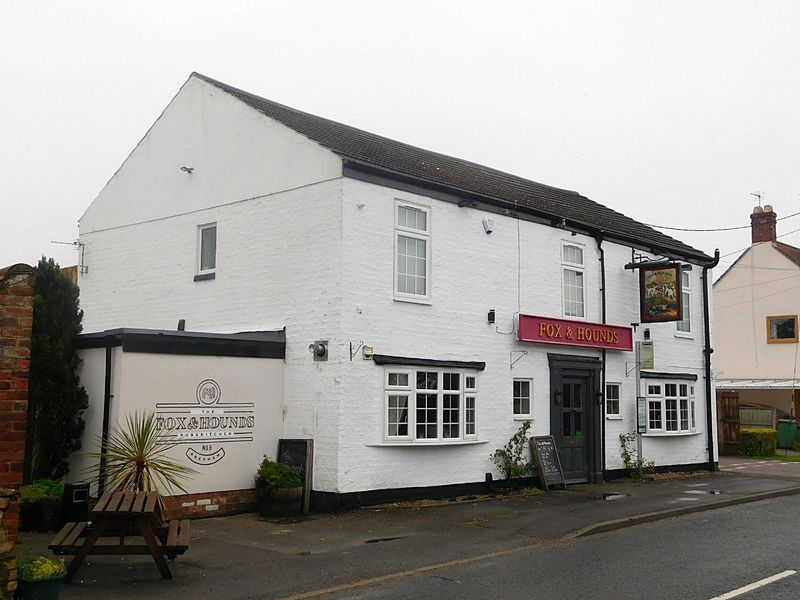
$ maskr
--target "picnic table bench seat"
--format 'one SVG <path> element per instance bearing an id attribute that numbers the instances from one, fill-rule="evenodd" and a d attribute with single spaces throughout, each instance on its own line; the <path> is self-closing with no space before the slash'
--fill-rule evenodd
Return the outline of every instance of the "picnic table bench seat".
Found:
<path id="1" fill-rule="evenodd" d="M 158 493 L 154 491 L 118 492 L 111 491 L 103 494 L 91 511 L 91 522 L 70 522 L 64 525 L 48 546 L 56 554 L 75 554 L 68 567 L 65 581 L 69 582 L 88 555 L 151 555 L 163 578 L 170 579 L 172 575 L 165 558 L 171 560 L 188 549 L 191 529 L 189 519 L 164 521 L 161 514 L 161 504 Z M 139 538 L 133 543 L 126 543 L 126 538 Z M 138 539 L 143 539 L 143 545 Z"/>
<path id="2" fill-rule="evenodd" d="M 161 543 L 161 547 L 165 555 L 172 561 L 178 555 L 185 553 L 189 546 L 191 526 L 189 519 L 175 519 L 166 524 L 153 529 Z M 71 555 L 76 554 L 93 528 L 90 522 L 67 522 L 49 543 L 48 548 L 58 555 Z M 100 549 L 104 550 L 103 554 L 124 554 L 128 555 L 140 553 L 146 555 L 150 554 L 149 546 L 128 544 L 122 545 L 96 544 L 93 549 L 92 554 L 101 554 Z M 110 529 L 104 532 L 108 537 L 123 535 L 122 531 Z"/>

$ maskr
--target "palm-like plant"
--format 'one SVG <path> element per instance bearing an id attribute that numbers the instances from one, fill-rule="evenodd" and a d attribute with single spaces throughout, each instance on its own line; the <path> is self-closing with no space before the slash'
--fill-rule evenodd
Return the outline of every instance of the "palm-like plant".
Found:
<path id="1" fill-rule="evenodd" d="M 100 459 L 99 463 L 88 468 L 92 482 L 98 482 L 104 476 L 106 490 L 125 491 L 171 491 L 173 487 L 187 494 L 182 482 L 197 472 L 193 468 L 166 457 L 166 453 L 177 445 L 174 436 L 157 428 L 154 413 L 137 413 L 126 415 L 126 426 L 114 428 L 104 439 L 101 435 L 99 440 L 104 451 L 85 454 Z"/>

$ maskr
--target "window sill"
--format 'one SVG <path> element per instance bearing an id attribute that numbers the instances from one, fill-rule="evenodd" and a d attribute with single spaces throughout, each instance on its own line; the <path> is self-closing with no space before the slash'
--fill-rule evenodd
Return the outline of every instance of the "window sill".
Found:
<path id="1" fill-rule="evenodd" d="M 458 440 L 456 441 L 432 441 L 428 442 L 416 441 L 387 441 L 376 443 L 368 443 L 364 446 L 371 447 L 409 447 L 424 448 L 448 446 L 455 446 L 474 445 L 487 444 L 489 441 L 481 440 Z"/>
<path id="2" fill-rule="evenodd" d="M 209 273 L 204 273 L 195 275 L 193 280 L 196 282 L 197 281 L 215 280 L 215 272 L 211 272 Z"/>
<path id="3" fill-rule="evenodd" d="M 616 420 L 620 421 L 624 419 L 623 418 L 621 415 L 606 415 L 606 419 L 609 420 Z"/>
<path id="4" fill-rule="evenodd" d="M 682 437 L 699 435 L 703 432 L 699 431 L 690 431 L 686 432 L 651 432 L 640 434 L 644 437 Z"/>
<path id="5" fill-rule="evenodd" d="M 533 417 L 530 415 L 514 415 L 513 420 L 516 421 L 533 421 Z"/>
<path id="6" fill-rule="evenodd" d="M 694 335 L 690 332 L 675 332 L 674 337 L 676 338 L 689 339 L 693 340 L 694 339 Z"/>
<path id="7" fill-rule="evenodd" d="M 402 302 L 407 303 L 427 305 L 432 305 L 431 299 L 427 298 L 418 298 L 410 297 L 394 296 L 393 300 L 397 302 Z"/>

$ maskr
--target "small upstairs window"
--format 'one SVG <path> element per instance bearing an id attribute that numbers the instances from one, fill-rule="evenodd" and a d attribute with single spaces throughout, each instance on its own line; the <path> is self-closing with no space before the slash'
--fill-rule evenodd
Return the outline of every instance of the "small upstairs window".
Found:
<path id="1" fill-rule="evenodd" d="M 797 315 L 785 315 L 781 316 L 767 316 L 767 343 L 798 343 Z"/>
<path id="2" fill-rule="evenodd" d="M 691 312 L 690 308 L 691 292 L 691 282 L 690 273 L 685 270 L 681 270 L 681 301 L 682 319 L 676 322 L 676 328 L 677 332 L 688 334 L 691 333 Z"/>
<path id="3" fill-rule="evenodd" d="M 195 280 L 212 279 L 216 268 L 216 249 L 217 227 L 216 223 L 212 223 L 198 226 L 197 257 L 197 274 Z"/>
<path id="4" fill-rule="evenodd" d="M 574 244 L 564 243 L 562 247 L 562 254 L 563 314 L 567 317 L 585 318 L 584 290 L 584 247 Z"/>
<path id="5" fill-rule="evenodd" d="M 425 301 L 430 299 L 431 250 L 430 245 L 430 208 L 398 201 L 395 205 L 395 240 L 394 295 L 396 299 Z"/>

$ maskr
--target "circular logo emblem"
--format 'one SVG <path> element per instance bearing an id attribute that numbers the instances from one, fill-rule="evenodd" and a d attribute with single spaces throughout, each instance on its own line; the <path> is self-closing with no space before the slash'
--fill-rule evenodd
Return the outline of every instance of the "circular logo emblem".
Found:
<path id="1" fill-rule="evenodd" d="M 221 390 L 219 384 L 215 381 L 211 379 L 205 379 L 197 387 L 196 395 L 197 399 L 200 403 L 208 405 L 217 403 L 221 397 Z"/>

